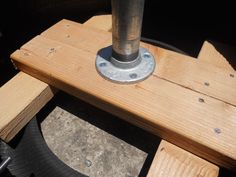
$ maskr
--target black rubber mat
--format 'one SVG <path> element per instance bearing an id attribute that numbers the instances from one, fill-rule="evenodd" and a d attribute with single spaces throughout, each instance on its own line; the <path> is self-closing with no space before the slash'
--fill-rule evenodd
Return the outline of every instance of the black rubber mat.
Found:
<path id="1" fill-rule="evenodd" d="M 10 146 L 1 141 L 0 144 L 0 157 L 3 159 L 10 157 L 12 158 L 12 161 L 3 175 L 2 173 L 0 176 L 7 177 L 84 177 L 86 176 L 74 170 L 65 164 L 54 155 L 48 147 L 41 133 L 35 117 L 26 127 L 23 131 L 21 137 L 17 137 L 17 141 L 13 147 Z"/>

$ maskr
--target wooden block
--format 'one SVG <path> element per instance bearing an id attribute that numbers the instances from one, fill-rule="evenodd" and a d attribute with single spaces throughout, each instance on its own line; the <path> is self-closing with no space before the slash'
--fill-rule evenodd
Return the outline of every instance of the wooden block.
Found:
<path id="1" fill-rule="evenodd" d="M 230 71 L 220 68 L 216 67 L 213 65 L 198 61 L 198 60 L 194 59 L 187 56 L 183 56 L 174 52 L 169 51 L 168 54 L 165 49 L 163 52 L 159 49 L 157 56 L 158 58 L 158 66 L 156 74 L 159 77 L 175 83 L 187 88 L 207 95 L 220 100 L 226 103 L 236 106 L 236 75 L 235 71 Z"/>
<path id="2" fill-rule="evenodd" d="M 219 173 L 219 167 L 208 162 L 182 149 L 174 145 L 169 143 L 166 141 L 162 140 L 160 144 L 157 152 L 155 156 L 147 177 L 217 177 Z"/>
<path id="3" fill-rule="evenodd" d="M 204 62 L 217 66 L 217 67 L 227 69 L 229 71 L 234 71 L 234 69 L 223 55 L 218 51 L 217 50 L 214 46 L 214 45 L 207 41 L 205 41 L 198 56 L 198 59 L 203 62 Z"/>
<path id="4" fill-rule="evenodd" d="M 31 120 L 54 95 L 57 91 L 57 89 L 51 87 L 47 84 L 39 80 L 34 78 L 26 73 L 20 72 L 12 79 L 1 88 L 0 89 L 0 137 L 3 141 L 8 142 Z M 111 28 L 111 15 L 104 15 L 102 16 L 97 16 L 92 18 L 83 24 L 92 27 L 109 31 Z"/>
<path id="5" fill-rule="evenodd" d="M 48 101 L 53 97 L 54 93 L 53 88 L 48 86 L 47 84 L 36 79 L 31 76 L 21 72 L 0 88 L 0 138 L 5 141 L 8 142 L 19 132 Z"/>
<path id="6" fill-rule="evenodd" d="M 147 48 L 154 54 L 157 60 L 157 68 L 155 74 L 156 76 L 170 81 L 192 90 L 205 94 L 223 101 L 232 105 L 236 105 L 236 75 L 235 71 L 227 71 L 223 69 L 213 66 L 210 64 L 198 62 L 196 59 L 183 55 L 163 49 L 143 44 Z M 48 39 L 51 39 L 71 46 L 76 48 L 88 51 L 95 54 L 101 47 L 105 47 L 111 44 L 111 34 L 102 30 L 98 30 L 87 28 L 83 28 L 80 24 L 64 20 L 45 31 L 42 35 Z M 70 35 L 69 39 L 67 36 Z M 232 75 L 233 77 L 229 77 Z"/>
<path id="7" fill-rule="evenodd" d="M 200 93 L 198 86 L 192 86 L 191 89 L 185 85 L 186 79 L 190 79 L 189 83 L 194 84 L 197 80 L 198 76 L 194 76 L 193 71 L 200 75 L 199 78 L 203 79 L 203 77 L 210 80 L 208 75 L 201 75 L 201 72 L 207 74 L 206 67 L 194 61 L 192 63 L 192 58 L 178 54 L 149 45 L 143 44 L 157 57 L 157 68 L 150 78 L 137 84 L 127 85 L 115 84 L 103 79 L 96 71 L 95 66 L 95 59 L 97 51 L 101 48 L 108 46 L 111 42 L 111 34 L 103 31 L 85 27 L 81 25 L 67 20 L 63 20 L 45 32 L 35 38 L 26 44 L 11 56 L 18 67 L 29 74 L 55 86 L 88 102 L 96 106 L 150 131 L 177 145 L 211 161 L 225 167 L 232 168 L 236 167 L 236 141 L 235 119 L 236 113 L 236 108 L 233 106 L 235 99 L 233 99 L 235 87 L 233 78 L 228 79 L 222 76 L 224 72 L 228 78 L 229 73 L 225 72 L 217 68 L 216 78 L 209 83 L 221 82 L 223 78 L 226 86 L 220 85 L 220 89 L 227 90 L 227 94 L 232 93 L 232 99 L 226 98 L 211 92 L 209 94 L 215 94 L 216 100 L 212 95 L 208 96 L 207 88 L 200 91 L 205 93 Z M 168 67 L 173 68 L 171 59 L 178 62 L 176 65 L 188 67 L 190 74 L 184 71 L 181 77 L 171 78 L 173 71 L 166 71 L 160 67 L 165 67 L 164 60 L 167 61 Z M 211 79 L 214 68 L 209 65 L 209 74 Z M 192 77 L 185 77 L 186 73 L 195 78 L 192 82 Z M 186 59 L 191 59 L 185 64 Z M 225 98 L 228 101 L 220 101 Z M 169 73 L 165 76 L 164 72 Z"/>
<path id="8" fill-rule="evenodd" d="M 84 25 L 90 27 L 97 28 L 95 29 L 100 29 L 106 31 L 110 31 L 111 33 L 112 27 L 112 16 L 110 15 L 98 15 L 100 16 L 95 16 L 91 18 L 82 25 Z"/>

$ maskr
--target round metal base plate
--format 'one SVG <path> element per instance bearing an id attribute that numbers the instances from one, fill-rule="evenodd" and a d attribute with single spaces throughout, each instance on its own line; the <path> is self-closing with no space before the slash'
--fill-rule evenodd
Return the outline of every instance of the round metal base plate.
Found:
<path id="1" fill-rule="evenodd" d="M 149 76 L 151 75 L 155 68 L 155 60 L 151 53 L 146 49 L 141 47 L 139 51 L 140 62 L 136 66 L 129 68 L 123 68 L 113 64 L 111 61 L 112 47 L 110 46 L 99 51 L 96 60 L 96 66 L 97 70 L 102 77 L 111 81 L 118 83 L 128 84 L 129 83 L 135 83 L 141 81 L 145 79 Z"/>

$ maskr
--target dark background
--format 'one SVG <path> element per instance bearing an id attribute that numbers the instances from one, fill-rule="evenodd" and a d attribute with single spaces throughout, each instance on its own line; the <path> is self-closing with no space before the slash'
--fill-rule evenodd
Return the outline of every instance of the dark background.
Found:
<path id="1" fill-rule="evenodd" d="M 233 3 L 225 1 L 213 2 L 209 2 L 193 1 L 186 3 L 179 1 L 172 2 L 166 1 L 146 0 L 143 24 L 143 29 L 142 36 L 162 41 L 173 45 L 196 57 L 204 40 L 212 40 L 235 46 L 236 42 L 235 38 L 236 34 L 235 23 L 235 11 Z M 1 85 L 13 76 L 16 72 L 12 66 L 9 59 L 9 55 L 23 44 L 36 35 L 40 33 L 55 23 L 64 18 L 76 21 L 81 23 L 85 21 L 95 14 L 102 13 L 110 13 L 110 0 L 10 0 L 6 1 L 0 3 L 0 79 L 0 86 Z"/>
<path id="2" fill-rule="evenodd" d="M 232 46 L 236 46 L 236 42 L 235 38 L 236 34 L 235 23 L 235 6 L 226 1 L 212 2 L 191 1 L 187 3 L 183 3 L 179 1 L 172 2 L 168 1 L 146 0 L 143 24 L 143 29 L 142 36 L 165 42 L 175 46 L 188 53 L 192 56 L 196 57 L 202 45 L 205 40 L 211 40 L 221 42 Z M 82 23 L 94 15 L 102 13 L 111 13 L 110 0 L 7 0 L 0 2 L 0 86 L 2 85 L 15 75 L 17 72 L 13 67 L 9 58 L 10 54 L 30 39 L 43 31 L 60 20 L 64 18 Z M 225 171 L 223 176 L 227 176 L 227 171 Z"/>

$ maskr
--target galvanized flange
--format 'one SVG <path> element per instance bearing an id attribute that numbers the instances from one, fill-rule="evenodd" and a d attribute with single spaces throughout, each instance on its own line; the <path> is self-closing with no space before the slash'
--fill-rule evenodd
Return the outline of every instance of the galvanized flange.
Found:
<path id="1" fill-rule="evenodd" d="M 141 81 L 145 79 L 153 73 L 156 64 L 153 55 L 146 49 L 142 47 L 140 47 L 139 52 L 139 56 L 134 60 L 130 62 L 122 62 L 112 57 L 112 47 L 110 46 L 99 51 L 96 60 L 96 68 L 100 75 L 106 79 L 117 83 L 121 83 L 125 84 L 134 83 Z"/>

